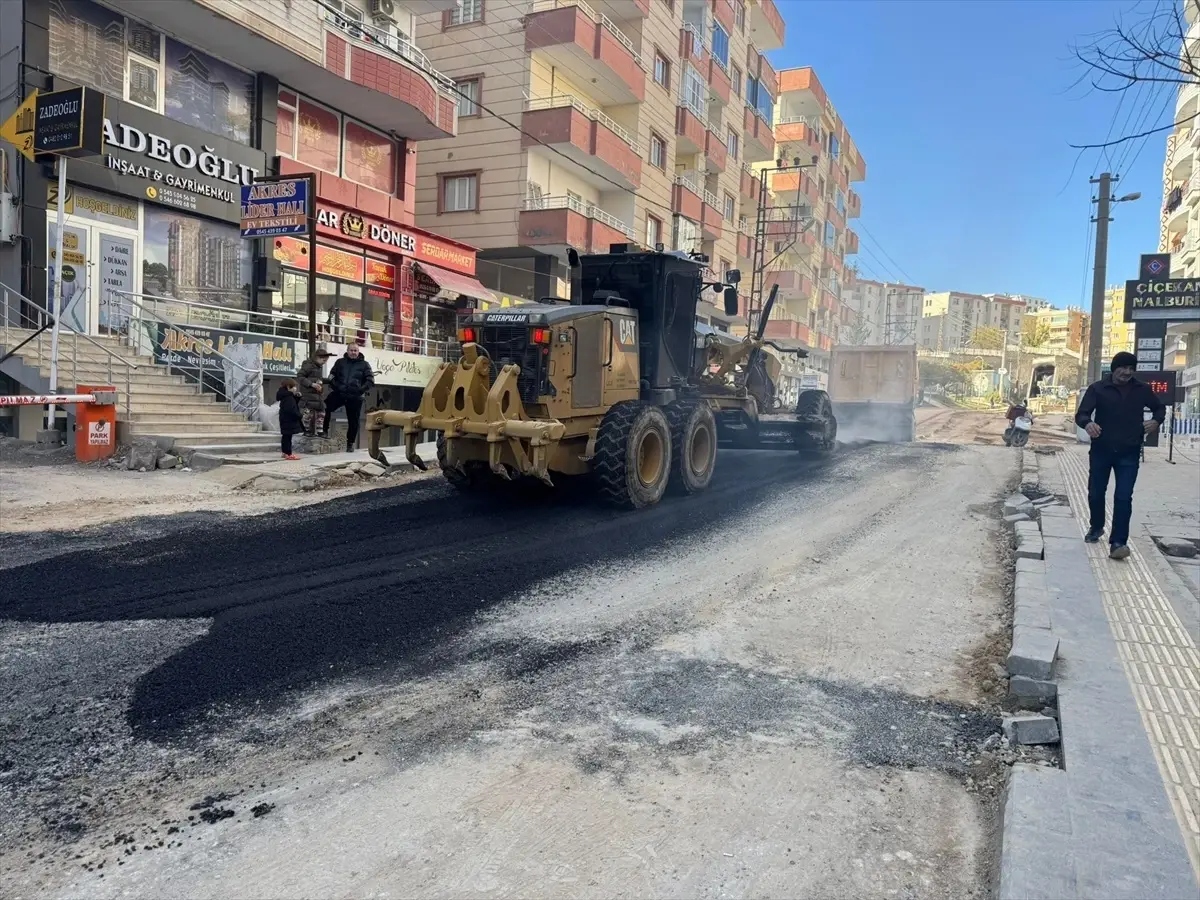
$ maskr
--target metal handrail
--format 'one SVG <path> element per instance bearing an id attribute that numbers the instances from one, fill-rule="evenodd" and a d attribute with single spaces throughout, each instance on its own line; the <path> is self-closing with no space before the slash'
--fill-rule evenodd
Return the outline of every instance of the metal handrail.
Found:
<path id="1" fill-rule="evenodd" d="M 708 52 L 708 47 L 703 35 L 697 27 L 690 22 L 683 22 L 682 31 L 692 34 L 692 47 L 698 49 L 706 53 Z"/>
<path id="2" fill-rule="evenodd" d="M 591 219 L 601 222 L 633 239 L 635 234 L 633 228 L 614 216 L 594 204 L 576 198 L 572 196 L 550 196 L 541 198 L 527 197 L 524 204 L 525 211 L 533 211 L 553 209 L 569 209 Z"/>
<path id="3" fill-rule="evenodd" d="M 701 185 L 703 179 L 700 173 L 696 170 L 685 170 L 676 173 L 675 180 L 676 184 L 687 188 L 697 195 L 702 195 L 704 191 Z"/>
<path id="4" fill-rule="evenodd" d="M 21 293 L 0 282 L 0 307 L 3 311 L 4 348 L 9 348 L 13 328 L 21 331 L 43 329 L 37 332 L 36 341 L 40 366 L 49 349 L 43 346 L 47 333 L 44 327 L 52 325 L 55 317 L 49 310 Z M 71 380 L 78 383 L 79 360 L 78 355 L 80 338 L 105 354 L 107 365 L 107 381 L 116 387 L 113 371 L 114 361 L 124 367 L 125 383 L 125 410 L 127 417 L 131 410 L 131 398 L 132 372 L 138 369 L 138 365 L 114 352 L 90 336 L 78 331 L 60 318 L 60 342 L 64 334 L 71 335 Z M 35 318 L 18 313 L 18 321 L 15 326 L 11 323 L 10 305 L 15 297 L 19 303 L 27 304 L 40 314 Z M 23 322 L 28 319 L 28 328 Z"/>
<path id="5" fill-rule="evenodd" d="M 165 316 L 169 323 L 196 327 L 224 329 L 246 334 L 296 340 L 308 340 L 308 318 L 280 313 L 238 309 L 143 293 L 134 295 L 145 306 L 166 308 Z M 333 323 L 318 323 L 318 331 L 323 324 L 332 332 L 341 331 L 364 332 L 368 337 L 369 349 L 393 350 L 444 359 L 448 359 L 454 342 L 434 340 L 413 335 L 402 335 L 378 329 Z M 216 316 L 193 319 L 193 310 L 216 312 Z M 172 311 L 181 307 L 184 311 L 184 319 L 175 318 Z M 411 346 L 418 347 L 413 351 L 403 349 Z"/>
<path id="6" fill-rule="evenodd" d="M 636 152 L 640 153 L 639 144 L 629 131 L 599 109 L 588 106 L 585 102 L 570 94 L 563 93 L 544 98 L 533 97 L 526 99 L 525 111 L 533 111 L 572 107 L 590 119 L 603 125 L 619 137 Z"/>
<path id="7" fill-rule="evenodd" d="M 458 97 L 453 80 L 435 69 L 427 56 L 409 41 L 403 41 L 397 36 L 364 21 L 348 19 L 337 10 L 324 4 L 321 0 L 315 0 L 324 11 L 324 21 L 329 24 L 351 40 L 375 46 L 382 47 L 431 77 L 435 82 L 442 93 L 453 98 Z"/>
<path id="8" fill-rule="evenodd" d="M 706 189 L 703 192 L 704 202 L 715 209 L 721 210 L 721 207 L 719 197 L 713 192 Z"/>

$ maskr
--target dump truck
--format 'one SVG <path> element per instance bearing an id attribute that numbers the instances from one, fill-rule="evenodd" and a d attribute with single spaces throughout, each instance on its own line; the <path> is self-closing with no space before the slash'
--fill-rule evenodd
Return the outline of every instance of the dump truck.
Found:
<path id="1" fill-rule="evenodd" d="M 416 411 L 377 410 L 366 419 L 369 453 L 387 465 L 380 434 L 392 426 L 402 429 L 407 459 L 416 467 L 426 469 L 415 448 L 424 433 L 435 432 L 438 463 L 447 482 L 462 491 L 484 490 L 510 480 L 535 479 L 553 486 L 555 476 L 590 476 L 597 495 L 617 507 L 642 508 L 658 502 L 666 492 L 695 493 L 709 487 L 720 447 L 769 448 L 822 455 L 834 451 L 838 432 L 829 397 L 824 391 L 804 391 L 793 409 L 783 409 L 776 393 L 781 363 L 766 350 L 762 326 L 742 339 L 696 324 L 696 309 L 704 290 L 721 294 L 727 314 L 737 315 L 739 273 L 734 269 L 721 281 L 705 281 L 708 261 L 703 255 L 641 250 L 631 245 L 613 245 L 608 254 L 580 255 L 570 250 L 571 297 L 507 309 L 474 312 L 460 329 L 461 359 L 441 365 L 429 382 Z M 775 292 L 760 318 L 765 327 Z"/>
<path id="2" fill-rule="evenodd" d="M 916 432 L 915 410 L 919 395 L 919 379 L 916 345 L 849 346 L 837 345 L 832 348 L 828 390 L 843 441 L 905 442 L 915 440 Z"/>

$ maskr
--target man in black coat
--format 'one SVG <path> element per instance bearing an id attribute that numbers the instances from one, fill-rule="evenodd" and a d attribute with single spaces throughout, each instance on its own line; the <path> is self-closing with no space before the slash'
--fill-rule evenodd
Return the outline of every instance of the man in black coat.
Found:
<path id="1" fill-rule="evenodd" d="M 358 344 L 350 343 L 344 356 L 335 363 L 330 374 L 332 392 L 326 400 L 323 429 L 328 435 L 332 413 L 340 408 L 345 407 L 348 421 L 347 452 L 353 451 L 358 435 L 359 421 L 364 395 L 374 387 L 374 377 L 370 365 L 362 355 Z"/>
<path id="2" fill-rule="evenodd" d="M 1155 432 L 1165 420 L 1165 406 L 1148 385 L 1135 378 L 1136 356 L 1123 351 L 1113 357 L 1110 375 L 1088 387 L 1079 405 L 1075 418 L 1076 424 L 1091 437 L 1088 495 L 1090 512 L 1090 529 L 1085 538 L 1088 543 L 1097 543 L 1103 533 L 1105 521 L 1105 502 L 1110 472 L 1115 473 L 1115 481 L 1112 529 L 1110 533 L 1110 557 L 1121 560 L 1129 555 L 1128 543 L 1133 491 L 1138 472 L 1144 436 Z M 1144 412 L 1148 407 L 1153 419 L 1145 421 Z"/>

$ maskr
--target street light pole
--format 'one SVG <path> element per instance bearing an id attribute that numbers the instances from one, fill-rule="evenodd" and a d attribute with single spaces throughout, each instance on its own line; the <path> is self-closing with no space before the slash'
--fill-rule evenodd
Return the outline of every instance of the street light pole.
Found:
<path id="1" fill-rule="evenodd" d="M 1088 344 L 1088 384 L 1100 380 L 1102 368 L 1102 347 L 1108 237 L 1111 204 L 1132 201 L 1140 198 L 1140 193 L 1136 192 L 1115 199 L 1112 194 L 1112 186 L 1120 177 L 1106 172 L 1095 178 L 1090 178 L 1090 183 L 1099 185 L 1097 198 L 1093 202 L 1097 203 L 1096 232 L 1094 270 L 1091 311 L 1092 320 Z"/>

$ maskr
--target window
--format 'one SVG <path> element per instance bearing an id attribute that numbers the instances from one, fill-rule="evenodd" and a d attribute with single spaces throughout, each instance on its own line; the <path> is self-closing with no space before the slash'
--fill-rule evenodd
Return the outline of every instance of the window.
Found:
<path id="1" fill-rule="evenodd" d="M 742 71 L 736 64 L 731 67 L 731 83 L 733 94 L 738 97 L 742 97 L 742 83 L 743 75 Z"/>
<path id="2" fill-rule="evenodd" d="M 843 192 L 840 188 L 835 188 L 835 206 L 838 212 L 845 217 L 846 211 L 845 196 Z"/>
<path id="3" fill-rule="evenodd" d="M 729 55 L 730 49 L 729 42 L 729 38 L 722 26 L 718 23 L 714 22 L 712 40 L 712 46 L 711 50 L 712 56 L 725 71 L 728 71 L 729 65 Z"/>
<path id="4" fill-rule="evenodd" d="M 457 109 L 458 117 L 473 117 L 479 115 L 480 77 L 473 77 L 455 81 L 455 87 L 458 92 Z"/>
<path id="5" fill-rule="evenodd" d="M 732 269 L 732 264 L 729 260 L 721 259 L 720 266 L 722 281 L 727 284 L 729 273 Z"/>
<path id="6" fill-rule="evenodd" d="M 746 13 L 746 9 L 744 0 L 735 0 L 735 20 L 740 32 L 744 33 L 745 29 Z"/>
<path id="7" fill-rule="evenodd" d="M 705 81 L 691 65 L 686 65 L 680 94 L 682 103 L 701 119 L 706 121 L 707 95 L 707 86 Z"/>
<path id="8" fill-rule="evenodd" d="M 670 88 L 670 64 L 666 57 L 659 52 L 655 52 L 653 77 L 655 82 L 668 89 Z"/>
<path id="9" fill-rule="evenodd" d="M 700 230 L 699 225 L 686 217 L 676 214 L 673 218 L 673 249 L 691 252 L 698 251 L 701 245 Z"/>
<path id="10" fill-rule="evenodd" d="M 662 242 L 662 232 L 663 224 L 661 220 L 653 216 L 648 215 L 646 221 L 646 243 L 647 247 L 652 249 Z"/>
<path id="11" fill-rule="evenodd" d="M 362 10 L 356 7 L 348 0 L 324 0 L 326 11 L 326 20 L 331 22 L 338 28 L 354 38 L 363 38 L 362 26 L 364 19 L 364 14 Z"/>
<path id="12" fill-rule="evenodd" d="M 395 195 L 399 183 L 398 174 L 401 158 L 396 142 L 385 134 L 306 98 L 285 87 L 280 87 L 277 113 L 276 144 L 278 153 L 318 169 L 390 195 Z"/>
<path id="13" fill-rule="evenodd" d="M 478 210 L 478 174 L 473 174 L 441 175 L 442 183 L 441 197 L 442 201 L 440 211 L 446 213 Z"/>
<path id="14" fill-rule="evenodd" d="M 68 80 L 97 89 L 113 97 L 122 98 L 171 119 L 244 144 L 251 143 L 255 77 L 166 36 L 152 28 L 119 15 L 86 0 L 57 0 L 49 5 L 49 52 L 51 72 Z"/>
<path id="15" fill-rule="evenodd" d="M 824 243 L 826 247 L 831 247 L 834 245 L 836 238 L 836 232 L 833 223 L 827 221 L 825 224 L 824 239 Z"/>
<path id="16" fill-rule="evenodd" d="M 724 220 L 732 222 L 735 218 L 736 212 L 736 200 L 730 193 L 724 193 L 724 203 L 723 216 Z"/>
<path id="17" fill-rule="evenodd" d="M 484 0 L 460 0 L 458 6 L 447 13 L 446 25 L 455 26 L 483 21 L 483 10 Z"/>
<path id="18" fill-rule="evenodd" d="M 666 144 L 665 140 L 655 133 L 651 131 L 650 142 L 650 151 L 649 160 L 652 165 L 660 169 L 665 169 L 666 165 Z"/>
<path id="19" fill-rule="evenodd" d="M 738 133 L 730 126 L 727 133 L 726 149 L 731 159 L 738 159 L 740 141 Z"/>
<path id="20" fill-rule="evenodd" d="M 840 143 L 837 137 L 831 133 L 829 136 L 829 151 L 833 160 L 838 160 L 840 155 Z"/>

